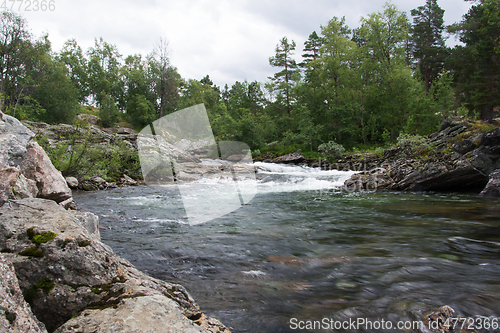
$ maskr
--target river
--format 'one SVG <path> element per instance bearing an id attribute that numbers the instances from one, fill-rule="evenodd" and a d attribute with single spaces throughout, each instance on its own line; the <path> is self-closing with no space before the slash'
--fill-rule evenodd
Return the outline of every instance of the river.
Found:
<path id="1" fill-rule="evenodd" d="M 257 194 L 250 202 L 234 212 L 205 223 L 190 225 L 187 221 L 178 185 L 163 188 L 142 186 L 90 192 L 75 192 L 74 196 L 79 208 L 99 215 L 102 241 L 112 247 L 114 251 L 151 276 L 184 285 L 206 314 L 219 319 L 234 332 L 327 332 L 332 330 L 309 330 L 305 324 L 312 321 L 344 322 L 361 318 L 373 321 L 414 321 L 423 313 L 446 304 L 467 317 L 500 317 L 500 200 L 459 193 L 352 192 L 342 190 L 343 181 L 352 173 L 261 163 L 257 179 Z M 351 331 L 377 332 L 382 330 L 364 326 Z M 400 332 L 395 327 L 383 331 Z"/>

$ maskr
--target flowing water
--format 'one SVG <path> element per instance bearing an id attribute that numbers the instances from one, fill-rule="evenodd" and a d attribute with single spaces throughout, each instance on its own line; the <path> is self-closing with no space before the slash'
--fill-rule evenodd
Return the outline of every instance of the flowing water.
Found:
<path id="1" fill-rule="evenodd" d="M 257 175 L 257 194 L 252 201 L 236 211 L 206 223 L 189 225 L 177 185 L 163 188 L 141 186 L 102 191 L 75 193 L 75 199 L 81 209 L 99 214 L 102 240 L 140 269 L 157 278 L 183 284 L 190 292 L 206 314 L 218 318 L 234 332 L 325 332 L 329 330 L 294 329 L 293 323 L 327 319 L 340 322 L 358 318 L 396 322 L 414 320 L 423 313 L 446 304 L 468 317 L 500 317 L 500 199 L 479 198 L 473 194 L 459 194 L 380 192 L 348 192 L 341 189 L 343 182 L 352 173 L 269 164 L 258 164 L 261 170 Z M 179 186 L 212 186 L 217 197 L 217 183 L 199 183 Z M 357 327 L 355 331 L 382 331 L 369 327 Z"/>

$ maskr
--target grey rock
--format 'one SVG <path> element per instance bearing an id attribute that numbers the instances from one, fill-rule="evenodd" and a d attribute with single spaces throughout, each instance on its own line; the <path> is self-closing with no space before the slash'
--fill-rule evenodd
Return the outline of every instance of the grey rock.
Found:
<path id="1" fill-rule="evenodd" d="M 94 183 L 99 184 L 106 184 L 106 182 L 103 178 L 99 177 L 94 177 L 91 179 Z"/>
<path id="2" fill-rule="evenodd" d="M 12 190 L 16 183 L 19 176 L 19 171 L 17 168 L 9 167 L 4 167 L 0 166 L 0 207 L 9 199 L 14 199 L 14 194 Z"/>
<path id="3" fill-rule="evenodd" d="M 142 320 L 141 315 L 146 315 L 136 307 L 143 301 L 148 300 L 161 303 L 162 309 L 171 309 L 147 312 L 152 316 L 159 313 L 182 313 L 184 317 L 178 324 L 180 328 L 191 323 L 195 333 L 199 326 L 204 327 L 209 324 L 210 318 L 205 317 L 198 306 L 184 287 L 151 278 L 138 270 L 127 261 L 115 255 L 110 248 L 98 240 L 98 225 L 94 216 L 73 214 L 50 200 L 32 198 L 13 201 L 0 208 L 0 249 L 14 265 L 21 290 L 26 294 L 33 312 L 45 325 L 49 331 L 53 331 L 81 312 L 96 309 L 104 310 L 116 307 L 114 312 L 108 314 L 117 323 Z M 54 238 L 40 244 L 33 243 L 33 234 L 47 235 L 54 232 Z M 209 332 L 228 332 L 224 325 L 209 328 Z M 98 322 L 100 311 L 95 311 L 91 322 Z M 134 309 L 139 310 L 138 317 L 129 318 Z M 73 332 L 70 325 L 59 332 Z M 145 332 L 160 328 L 151 326 Z M 150 325 L 157 325 L 156 319 Z M 145 299 L 135 301 L 136 297 Z"/>
<path id="4" fill-rule="evenodd" d="M 44 150 L 39 146 L 37 142 L 30 142 L 27 146 L 27 152 L 20 166 L 21 171 L 26 177 L 35 181 L 39 191 L 36 197 L 54 200 L 59 203 L 72 197 L 72 193 L 62 175 L 53 165 Z"/>
<path id="5" fill-rule="evenodd" d="M 78 187 L 78 182 L 77 178 L 73 177 L 65 177 L 65 179 L 67 183 L 70 188 L 74 189 Z"/>
<path id="6" fill-rule="evenodd" d="M 22 174 L 20 174 L 15 184 L 12 189 L 13 190 L 14 198 L 16 199 L 33 198 L 37 196 L 38 190 L 37 186 L 36 181 L 27 178 Z"/>
<path id="7" fill-rule="evenodd" d="M 45 327 L 33 314 L 29 306 L 24 299 L 17 280 L 13 265 L 0 254 L 0 331 L 4 333 L 22 333 L 26 332 L 35 333 L 47 333 Z"/>
<path id="8" fill-rule="evenodd" d="M 288 154 L 281 156 L 278 157 L 273 160 L 273 163 L 292 163 L 290 164 L 300 163 L 306 160 L 303 155 L 299 153 L 291 153 L 289 154 Z"/>
<path id="9" fill-rule="evenodd" d="M 117 332 L 128 333 L 139 332 L 162 333 L 177 333 L 181 332 L 192 333 L 207 333 L 210 332 L 197 325 L 185 317 L 175 302 L 162 295 L 152 295 L 132 298 L 123 298 L 115 306 L 100 310 L 85 310 L 78 316 L 70 320 L 57 329 L 55 333 L 97 332 L 104 333 L 112 333 Z"/>
<path id="10" fill-rule="evenodd" d="M 80 120 L 86 121 L 91 124 L 95 124 L 94 125 L 100 120 L 99 117 L 98 117 L 94 115 L 86 114 L 83 113 L 76 116 Z"/>
<path id="11" fill-rule="evenodd" d="M 475 144 L 472 141 L 467 139 L 456 143 L 452 146 L 455 151 L 461 154 L 465 154 L 472 150 L 476 148 Z"/>
<path id="12" fill-rule="evenodd" d="M 481 145 L 488 146 L 496 146 L 500 145 L 500 128 L 497 128 L 485 134 L 484 135 L 481 139 Z"/>
<path id="13" fill-rule="evenodd" d="M 99 228 L 99 220 L 98 216 L 90 212 L 73 211 L 75 212 L 70 212 L 76 219 L 80 226 L 87 230 L 90 235 L 94 240 L 101 241 L 100 233 Z"/>
<path id="14" fill-rule="evenodd" d="M 138 185 L 138 182 L 134 180 L 130 177 L 129 176 L 124 174 L 122 178 L 120 178 L 119 183 L 120 186 L 134 186 Z"/>
<path id="15" fill-rule="evenodd" d="M 500 197 L 500 169 L 498 169 L 490 174 L 490 177 L 488 182 L 486 186 L 480 194 L 481 196 L 490 197 Z"/>
<path id="16" fill-rule="evenodd" d="M 60 204 L 59 205 L 68 210 L 77 210 L 77 205 L 73 198 L 70 198 L 58 203 Z"/>
<path id="17" fill-rule="evenodd" d="M 0 111 L 0 166 L 9 166 L 14 167 L 19 165 L 23 159 L 26 153 L 26 146 L 35 135 L 31 130 L 22 125 L 20 121 L 15 118 L 5 114 Z"/>

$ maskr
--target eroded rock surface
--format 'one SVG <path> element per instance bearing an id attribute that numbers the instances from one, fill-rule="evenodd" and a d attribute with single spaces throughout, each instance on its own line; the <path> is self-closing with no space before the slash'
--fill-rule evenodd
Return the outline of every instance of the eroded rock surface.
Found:
<path id="1" fill-rule="evenodd" d="M 440 131 L 429 136 L 425 146 L 416 147 L 406 146 L 402 147 L 398 146 L 387 149 L 381 157 L 375 161 L 376 166 L 384 169 L 383 173 L 374 173 L 372 168 L 365 168 L 362 173 L 353 175 L 345 184 L 348 188 L 355 186 L 359 189 L 381 189 L 423 191 L 470 191 L 479 193 L 488 183 L 488 188 L 480 194 L 494 196 L 499 192 L 499 181 L 493 176 L 496 170 L 500 170 L 500 128 L 483 132 L 487 127 L 484 123 L 471 121 L 466 119 L 449 118 L 442 123 Z"/>
<path id="2" fill-rule="evenodd" d="M 43 322 L 49 331 L 66 332 L 87 332 L 86 326 L 92 327 L 102 325 L 105 329 L 100 328 L 99 332 L 146 332 L 165 332 L 164 327 L 169 323 L 178 328 L 177 332 L 229 332 L 223 325 L 203 314 L 198 306 L 183 286 L 166 282 L 152 278 L 139 271 L 127 261 L 115 255 L 111 249 L 100 241 L 98 231 L 97 218 L 90 213 L 74 213 L 67 211 L 51 200 L 29 198 L 10 202 L 0 208 L 0 250 L 14 265 L 21 290 L 30 304 L 33 312 L 39 320 Z M 142 309 L 140 305 L 151 304 Z M 163 327 L 157 324 L 161 322 L 165 323 Z"/>
<path id="3" fill-rule="evenodd" d="M 62 204 L 66 208 L 77 208 L 72 198 L 72 193 L 63 177 L 59 171 L 55 169 L 45 152 L 36 142 L 32 140 L 35 134 L 16 119 L 0 112 L 0 206 L 9 200 L 37 197 L 50 199 Z"/>
<path id="4" fill-rule="evenodd" d="M 29 306 L 25 301 L 22 293 L 19 287 L 13 265 L 0 254 L 0 331 L 4 333 L 22 333 L 26 332 L 35 333 L 47 333 L 45 327 L 33 314 Z"/>

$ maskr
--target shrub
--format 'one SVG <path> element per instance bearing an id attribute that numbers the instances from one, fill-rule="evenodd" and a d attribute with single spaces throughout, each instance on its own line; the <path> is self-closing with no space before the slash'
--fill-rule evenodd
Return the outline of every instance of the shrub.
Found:
<path id="1" fill-rule="evenodd" d="M 430 145 L 428 139 L 419 135 L 418 134 L 414 135 L 403 133 L 402 133 L 398 136 L 397 141 L 397 145 L 403 149 L 408 148 L 412 150 L 419 150 L 428 149 Z"/>
<path id="2" fill-rule="evenodd" d="M 336 143 L 333 141 L 329 141 L 328 143 L 324 143 L 319 145 L 318 148 L 318 152 L 319 154 L 329 156 L 333 158 L 340 158 L 343 154 L 345 152 L 345 148 L 340 144 Z"/>

